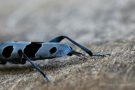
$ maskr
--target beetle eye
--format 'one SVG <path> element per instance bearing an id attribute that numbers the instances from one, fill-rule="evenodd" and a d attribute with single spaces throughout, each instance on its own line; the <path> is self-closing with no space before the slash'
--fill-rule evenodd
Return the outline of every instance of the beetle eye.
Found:
<path id="1" fill-rule="evenodd" d="M 56 52 L 57 50 L 57 48 L 55 47 L 52 48 L 48 51 L 52 54 Z"/>

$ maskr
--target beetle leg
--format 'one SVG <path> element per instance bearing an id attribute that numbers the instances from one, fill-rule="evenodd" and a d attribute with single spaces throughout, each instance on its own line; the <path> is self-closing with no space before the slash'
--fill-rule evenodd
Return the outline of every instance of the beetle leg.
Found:
<path id="1" fill-rule="evenodd" d="M 90 50 L 76 42 L 70 38 L 66 36 L 59 36 L 49 41 L 50 42 L 59 42 L 63 40 L 65 38 L 72 42 L 74 44 L 79 47 L 91 56 L 93 56 L 93 53 L 90 51 L 92 50 Z"/>
<path id="2" fill-rule="evenodd" d="M 59 36 L 49 41 L 50 42 L 59 42 L 66 38 L 67 39 L 77 46 L 83 50 L 88 54 L 90 54 L 88 55 L 92 57 L 93 56 L 99 56 L 104 57 L 108 55 L 111 55 L 109 54 L 93 54 L 93 52 L 87 48 L 78 43 L 67 36 Z"/>
<path id="3" fill-rule="evenodd" d="M 30 62 L 33 67 L 39 72 L 40 72 L 47 81 L 50 81 L 46 74 L 42 71 L 40 67 L 35 63 L 28 57 L 27 57 L 25 53 L 22 52 L 22 50 L 19 50 L 19 53 L 22 54 L 23 58 L 24 58 L 29 62 Z"/>
<path id="4" fill-rule="evenodd" d="M 102 54 L 96 53 L 95 55 L 94 53 L 92 57 L 95 61 L 97 58 L 98 57 L 102 57 L 103 58 L 107 56 L 111 56 L 111 54 L 110 53 Z"/>

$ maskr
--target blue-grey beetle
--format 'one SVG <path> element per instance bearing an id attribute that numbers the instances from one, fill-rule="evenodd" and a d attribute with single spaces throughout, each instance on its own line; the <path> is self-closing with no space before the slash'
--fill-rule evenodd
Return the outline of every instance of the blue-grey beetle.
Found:
<path id="1" fill-rule="evenodd" d="M 27 61 L 31 63 L 34 68 L 42 74 L 47 81 L 49 81 L 49 79 L 45 73 L 41 70 L 37 64 L 32 61 L 44 59 L 49 59 L 59 57 L 75 55 L 83 55 L 83 54 L 72 49 L 72 47 L 66 44 L 62 44 L 58 42 L 62 41 L 65 38 L 72 42 L 74 44 L 79 47 L 83 50 L 90 56 L 101 56 L 103 57 L 111 54 L 93 54 L 90 50 L 83 46 L 79 44 L 70 38 L 66 36 L 59 36 L 47 42 L 34 42 L 18 41 L 11 41 L 1 42 L 0 45 L 0 64 L 6 64 L 6 62 L 7 62 L 15 64 L 25 64 L 26 62 Z"/>

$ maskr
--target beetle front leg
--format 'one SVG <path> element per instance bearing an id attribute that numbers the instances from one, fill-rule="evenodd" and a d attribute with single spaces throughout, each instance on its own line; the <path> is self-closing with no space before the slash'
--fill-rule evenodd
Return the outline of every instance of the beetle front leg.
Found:
<path id="1" fill-rule="evenodd" d="M 22 52 L 22 50 L 20 50 L 17 52 L 21 55 L 22 53 L 23 58 L 24 58 L 29 62 L 30 62 L 33 67 L 39 72 L 40 72 L 47 81 L 51 81 L 50 80 L 47 76 L 36 63 L 32 62 L 32 60 L 28 57 L 27 57 L 25 53 Z"/>

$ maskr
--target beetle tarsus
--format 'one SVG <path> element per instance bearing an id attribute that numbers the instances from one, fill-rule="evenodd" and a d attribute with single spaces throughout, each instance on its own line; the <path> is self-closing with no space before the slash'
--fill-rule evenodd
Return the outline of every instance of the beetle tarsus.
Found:
<path id="1" fill-rule="evenodd" d="M 111 56 L 111 54 L 109 53 L 105 54 L 101 54 L 97 53 L 99 54 L 93 54 L 92 58 L 96 60 L 96 57 L 100 57 L 105 58 L 103 57 Z"/>

